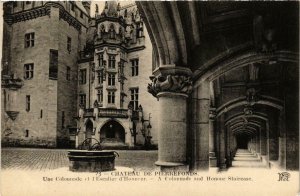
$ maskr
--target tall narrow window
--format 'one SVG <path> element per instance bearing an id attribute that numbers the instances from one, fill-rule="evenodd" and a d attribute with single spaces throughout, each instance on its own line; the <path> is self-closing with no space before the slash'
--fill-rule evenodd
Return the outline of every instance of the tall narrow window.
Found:
<path id="1" fill-rule="evenodd" d="M 71 38 L 69 37 L 67 37 L 67 49 L 70 53 L 71 49 Z"/>
<path id="2" fill-rule="evenodd" d="M 103 84 L 103 73 L 104 72 L 100 71 L 98 73 L 97 71 L 97 76 L 98 84 Z"/>
<path id="3" fill-rule="evenodd" d="M 102 103 L 103 101 L 103 90 L 101 89 L 100 88 L 97 92 L 97 99 L 98 103 Z"/>
<path id="4" fill-rule="evenodd" d="M 108 94 L 108 104 L 114 104 L 115 102 L 115 92 L 111 91 L 109 91 Z"/>
<path id="5" fill-rule="evenodd" d="M 33 78 L 34 70 L 34 64 L 30 63 L 32 64 L 25 64 L 24 67 L 24 79 L 28 80 Z"/>
<path id="6" fill-rule="evenodd" d="M 40 118 L 43 118 L 43 110 L 40 110 Z"/>
<path id="7" fill-rule="evenodd" d="M 80 96 L 79 94 L 79 98 L 80 100 L 79 101 L 80 105 L 84 107 L 85 109 L 86 105 L 86 95 L 85 94 L 81 94 Z"/>
<path id="8" fill-rule="evenodd" d="M 108 74 L 108 86 L 115 86 L 115 74 Z"/>
<path id="9" fill-rule="evenodd" d="M 58 67 L 58 50 L 56 50 L 50 49 L 50 54 L 49 69 L 49 79 L 57 79 Z"/>
<path id="10" fill-rule="evenodd" d="M 79 73 L 79 84 L 86 84 L 86 69 L 81 69 Z"/>
<path id="11" fill-rule="evenodd" d="M 31 100 L 30 99 L 30 95 L 26 95 L 26 110 L 27 112 L 30 111 L 30 104 L 31 106 L 30 102 Z"/>
<path id="12" fill-rule="evenodd" d="M 84 12 L 80 11 L 80 17 L 83 18 L 83 13 Z"/>
<path id="13" fill-rule="evenodd" d="M 100 67 L 103 66 L 103 59 L 104 61 L 103 57 L 103 53 L 102 53 L 100 54 L 99 55 L 99 65 Z"/>
<path id="14" fill-rule="evenodd" d="M 139 90 L 138 88 L 133 88 L 129 90 L 131 91 L 131 100 L 131 102 L 130 100 L 132 107 L 133 105 L 133 109 L 136 110 L 138 109 L 138 100 L 139 94 L 138 96 Z"/>
<path id="15" fill-rule="evenodd" d="M 25 137 L 29 137 L 29 130 L 25 130 Z"/>
<path id="16" fill-rule="evenodd" d="M 114 69 L 115 68 L 115 64 L 116 60 L 115 59 L 115 55 L 109 55 L 108 69 L 109 68 Z"/>
<path id="17" fill-rule="evenodd" d="M 26 34 L 25 35 L 25 48 L 32 47 L 33 47 L 35 43 L 34 38 L 35 40 L 35 33 L 28 33 Z"/>
<path id="18" fill-rule="evenodd" d="M 71 69 L 68 65 L 67 67 L 66 74 L 66 80 L 70 81 L 71 75 Z"/>
<path id="19" fill-rule="evenodd" d="M 139 68 L 139 59 L 132 59 L 131 62 L 132 76 L 138 76 Z"/>
<path id="20" fill-rule="evenodd" d="M 65 126 L 65 113 L 66 112 L 62 111 L 62 128 L 66 127 Z"/>

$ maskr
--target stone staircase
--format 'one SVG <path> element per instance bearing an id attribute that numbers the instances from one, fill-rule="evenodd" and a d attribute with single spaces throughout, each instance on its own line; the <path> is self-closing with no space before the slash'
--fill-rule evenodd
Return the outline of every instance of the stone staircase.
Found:
<path id="1" fill-rule="evenodd" d="M 262 162 L 260 157 L 258 157 L 255 153 L 251 153 L 249 150 L 245 149 L 238 149 L 232 163 L 232 167 L 242 167 L 259 168 L 264 168 L 268 167 Z"/>

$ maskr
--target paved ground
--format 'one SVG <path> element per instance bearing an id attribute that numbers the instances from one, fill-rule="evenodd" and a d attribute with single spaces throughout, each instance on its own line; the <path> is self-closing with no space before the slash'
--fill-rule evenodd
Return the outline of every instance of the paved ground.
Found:
<path id="1" fill-rule="evenodd" d="M 25 148 L 2 148 L 1 151 L 1 168 L 4 170 L 12 170 L 16 169 L 27 170 L 38 170 L 43 171 L 56 169 L 64 167 L 68 167 L 69 164 L 67 156 L 67 150 L 57 149 L 47 149 Z M 157 151 L 133 151 L 121 150 L 117 151 L 121 157 L 117 157 L 115 162 L 116 166 L 129 167 L 135 170 L 152 170 L 157 167 L 153 164 L 157 159 Z"/>

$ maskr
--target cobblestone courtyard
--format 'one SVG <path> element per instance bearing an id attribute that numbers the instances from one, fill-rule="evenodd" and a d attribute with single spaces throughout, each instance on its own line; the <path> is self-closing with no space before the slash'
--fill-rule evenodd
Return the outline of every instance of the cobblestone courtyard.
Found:
<path id="1" fill-rule="evenodd" d="M 47 149 L 25 148 L 1 148 L 1 168 L 4 170 L 11 170 L 15 169 L 28 170 L 38 170 L 43 171 L 56 169 L 64 167 L 68 167 L 69 164 L 66 149 Z M 152 170 L 157 167 L 153 164 L 157 159 L 157 151 L 134 151 L 120 150 L 116 152 L 118 152 L 120 156 L 116 158 L 115 162 L 116 166 L 129 167 L 135 170 Z"/>

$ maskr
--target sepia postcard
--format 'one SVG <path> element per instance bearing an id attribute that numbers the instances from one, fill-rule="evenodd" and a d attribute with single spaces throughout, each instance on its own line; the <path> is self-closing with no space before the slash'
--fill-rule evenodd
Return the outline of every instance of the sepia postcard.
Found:
<path id="1" fill-rule="evenodd" d="M 37 196 L 46 195 L 65 196 L 98 195 L 109 196 L 118 195 L 140 196 L 172 195 L 177 196 L 221 195 L 300 196 L 299 183 L 299 1 L 81 1 L 0 1 L 1 89 L 1 171 L 0 196 Z"/>

